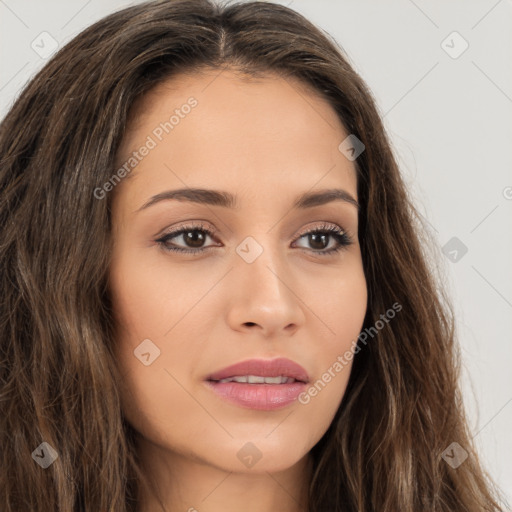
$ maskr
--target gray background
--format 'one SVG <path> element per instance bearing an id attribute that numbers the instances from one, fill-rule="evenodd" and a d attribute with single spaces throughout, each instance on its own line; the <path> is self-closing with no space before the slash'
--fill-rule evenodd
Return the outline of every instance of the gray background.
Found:
<path id="1" fill-rule="evenodd" d="M 463 390 L 473 433 L 484 464 L 512 502 L 512 443 L 510 435 L 512 420 L 512 346 L 510 333 L 512 326 L 512 239 L 511 235 L 512 214 L 512 66 L 512 2 L 503 0 L 455 1 L 398 0 L 383 2 L 363 0 L 289 0 L 278 2 L 293 8 L 321 27 L 337 40 L 374 93 L 408 186 L 435 242 L 434 251 L 440 253 L 444 283 L 454 303 L 463 358 Z M 136 3 L 119 0 L 0 0 L 0 117 L 4 116 L 26 82 L 47 60 L 39 54 L 51 51 L 52 37 L 60 47 L 94 21 L 115 10 Z"/>

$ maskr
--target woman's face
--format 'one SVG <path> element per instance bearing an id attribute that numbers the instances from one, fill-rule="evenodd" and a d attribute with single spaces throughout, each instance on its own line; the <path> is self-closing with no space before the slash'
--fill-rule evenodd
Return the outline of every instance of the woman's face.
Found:
<path id="1" fill-rule="evenodd" d="M 273 76 L 248 82 L 229 71 L 214 71 L 174 78 L 150 92 L 140 105 L 120 148 L 117 168 L 131 169 L 113 191 L 114 250 L 109 276 L 118 325 L 117 356 L 124 377 L 122 392 L 125 417 L 152 449 L 234 472 L 282 471 L 302 460 L 327 430 L 344 395 L 352 363 L 340 369 L 339 357 L 352 347 L 362 327 L 368 301 L 358 238 L 358 210 L 348 198 L 358 199 L 355 165 L 337 147 L 348 137 L 330 104 L 307 91 L 298 82 Z M 307 375 L 294 374 L 293 365 L 257 366 L 224 372 L 224 376 L 281 376 L 306 380 L 293 383 L 219 382 L 219 370 L 252 359 L 270 362 L 283 357 L 301 366 Z M 332 189 L 344 191 L 336 196 L 304 197 Z M 164 196 L 179 189 L 185 191 L 171 199 Z M 316 382 L 318 392 L 306 393 Z M 217 382 L 207 380 L 217 374 Z"/>

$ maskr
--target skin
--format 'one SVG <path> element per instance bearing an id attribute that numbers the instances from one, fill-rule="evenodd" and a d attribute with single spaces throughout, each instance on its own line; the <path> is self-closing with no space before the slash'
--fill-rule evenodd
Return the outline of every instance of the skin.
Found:
<path id="1" fill-rule="evenodd" d="M 309 452 L 327 430 L 344 395 L 351 368 L 351 361 L 307 405 L 296 401 L 282 409 L 267 411 L 247 409 L 227 402 L 208 389 L 203 382 L 209 373 L 246 359 L 287 357 L 305 367 L 313 384 L 346 352 L 361 330 L 367 305 L 367 290 L 357 235 L 358 209 L 347 201 L 335 201 L 303 210 L 293 210 L 294 199 L 306 192 L 340 187 L 357 200 L 356 168 L 337 148 L 348 135 L 331 106 L 299 82 L 270 75 L 251 81 L 230 70 L 179 75 L 150 91 L 136 107 L 117 157 L 119 166 L 145 142 L 154 129 L 192 96 L 199 102 L 111 192 L 114 246 L 109 276 L 118 329 L 115 351 L 123 376 L 121 386 L 124 415 L 140 435 L 138 447 L 143 466 L 167 511 L 236 512 L 274 511 L 295 512 L 304 509 L 312 469 Z M 238 196 L 239 209 L 174 200 L 162 201 L 137 212 L 152 196 L 164 191 L 190 187 L 222 190 Z M 199 255 L 166 252 L 155 240 L 174 229 L 200 222 L 215 234 L 191 245 L 181 234 L 166 244 L 190 249 L 212 247 Z M 318 254 L 339 244 L 329 235 L 324 244 L 302 235 L 325 224 L 344 229 L 353 243 L 330 255 Z M 235 250 L 250 235 L 264 250 L 254 262 L 248 263 Z M 133 352 L 147 338 L 160 349 L 160 355 L 146 367 Z M 249 468 L 236 455 L 249 442 L 256 446 L 262 458 Z M 140 512 L 161 511 L 155 492 L 143 491 Z"/>

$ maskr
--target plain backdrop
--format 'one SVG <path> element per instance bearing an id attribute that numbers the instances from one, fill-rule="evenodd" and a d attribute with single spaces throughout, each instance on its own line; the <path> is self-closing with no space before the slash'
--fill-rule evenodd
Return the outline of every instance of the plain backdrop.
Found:
<path id="1" fill-rule="evenodd" d="M 444 284 L 454 303 L 464 367 L 462 385 L 473 435 L 485 466 L 512 502 L 512 338 L 512 171 L 512 2 L 503 0 L 455 1 L 398 0 L 385 2 L 374 0 L 289 0 L 277 2 L 301 12 L 336 40 L 371 89 L 376 99 L 404 176 L 419 209 L 436 241 L 446 276 Z M 0 0 L 0 117 L 4 116 L 24 85 L 47 61 L 53 45 L 62 46 L 87 26 L 105 15 L 138 2 L 113 0 Z"/>

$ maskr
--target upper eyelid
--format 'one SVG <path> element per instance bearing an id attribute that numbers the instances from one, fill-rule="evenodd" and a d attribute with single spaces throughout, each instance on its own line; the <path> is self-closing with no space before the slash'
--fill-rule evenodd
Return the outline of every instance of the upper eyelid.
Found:
<path id="1" fill-rule="evenodd" d="M 302 234 L 301 236 L 310 232 L 311 231 L 320 230 L 329 228 L 333 228 L 340 229 L 343 233 L 348 233 L 346 229 L 342 226 L 336 223 L 327 221 L 318 221 L 321 223 L 320 225 L 307 227 L 300 231 Z"/>
<path id="2" fill-rule="evenodd" d="M 175 235 L 182 234 L 183 231 L 191 231 L 195 230 L 208 232 L 209 236 L 214 234 L 215 230 L 211 229 L 207 224 L 201 224 L 198 220 L 198 224 L 194 224 L 193 221 L 189 224 L 185 224 L 179 227 L 168 230 L 169 231 L 165 230 L 156 237 L 159 239 L 171 235 Z"/>
<path id="3" fill-rule="evenodd" d="M 176 228 L 163 232 L 156 237 L 161 238 L 168 235 L 178 234 L 185 230 L 193 231 L 194 230 L 201 230 L 209 232 L 213 236 L 217 230 L 209 227 L 208 223 L 202 224 L 202 221 L 197 221 L 196 225 L 192 220 L 190 224 L 185 224 Z M 319 225 L 313 225 L 303 228 L 298 236 L 301 236 L 311 231 L 333 227 L 338 228 L 349 235 L 349 231 L 343 226 L 335 222 L 329 221 L 315 221 L 321 224 Z"/>

